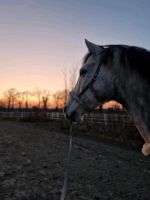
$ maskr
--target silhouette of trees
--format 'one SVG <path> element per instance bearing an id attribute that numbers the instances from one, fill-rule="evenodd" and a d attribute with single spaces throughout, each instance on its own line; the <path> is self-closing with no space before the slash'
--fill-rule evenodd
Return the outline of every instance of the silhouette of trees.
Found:
<path id="1" fill-rule="evenodd" d="M 64 107 L 66 105 L 67 97 L 68 96 L 67 91 L 68 91 L 67 84 L 67 76 L 68 78 L 67 74 L 67 70 L 65 66 L 62 71 L 64 84 Z"/>
<path id="2" fill-rule="evenodd" d="M 24 100 L 25 99 L 24 92 L 17 92 L 16 96 L 16 100 L 18 105 L 18 109 L 21 110 Z"/>
<path id="3" fill-rule="evenodd" d="M 65 96 L 67 92 L 67 96 L 69 92 L 67 89 L 67 91 L 65 90 L 59 90 L 61 91 L 56 91 L 53 95 L 54 102 L 55 106 L 56 109 L 61 108 L 63 108 L 65 104 L 66 98 L 68 97 Z"/>
<path id="4" fill-rule="evenodd" d="M 55 105 L 55 109 L 58 109 L 59 107 L 59 102 L 60 98 L 59 95 L 60 91 L 58 91 L 54 93 L 53 96 L 54 101 Z"/>
<path id="5" fill-rule="evenodd" d="M 6 109 L 5 108 L 5 104 L 3 100 L 4 99 L 0 99 L 0 110 Z"/>
<path id="6" fill-rule="evenodd" d="M 64 87 L 64 91 L 61 91 L 61 96 L 60 94 L 60 90 L 59 92 L 59 96 L 60 96 L 62 97 L 58 97 L 58 91 L 56 96 L 56 93 L 55 96 L 55 100 L 59 101 L 60 98 L 63 99 L 64 103 L 65 106 L 68 97 L 69 91 L 73 89 L 75 85 L 77 77 L 78 65 L 72 65 L 72 66 L 68 72 L 65 66 L 62 71 L 63 77 Z"/>
<path id="7" fill-rule="evenodd" d="M 43 109 L 46 110 L 47 110 L 48 106 L 48 102 L 51 95 L 51 92 L 50 91 L 45 89 L 45 90 L 42 91 L 42 95 Z"/>
<path id="8" fill-rule="evenodd" d="M 34 91 L 18 91 L 17 89 L 13 88 L 11 88 L 5 91 L 0 97 L 0 104 L 1 108 L 2 106 L 7 108 L 9 110 L 14 108 L 18 108 L 18 110 L 21 110 L 23 108 L 25 108 L 27 110 L 32 107 L 35 106 L 35 102 L 36 103 L 38 108 L 43 108 L 45 111 L 48 107 L 48 103 L 52 94 L 51 93 L 49 90 L 43 89 L 43 90 L 37 87 L 37 88 L 34 89 Z"/>
<path id="9" fill-rule="evenodd" d="M 16 102 L 17 97 L 17 93 L 18 93 L 17 89 L 13 88 L 8 89 L 4 94 L 4 98 L 6 99 L 7 108 L 8 110 L 13 109 Z"/>
<path id="10" fill-rule="evenodd" d="M 33 94 L 37 99 L 37 107 L 40 108 L 41 108 L 42 94 L 42 90 L 38 87 L 36 87 L 33 92 Z"/>
<path id="11" fill-rule="evenodd" d="M 72 67 L 69 71 L 69 87 L 70 85 L 69 89 L 72 90 L 74 87 L 76 83 L 77 78 L 78 66 L 79 65 L 72 65 Z"/>
<path id="12" fill-rule="evenodd" d="M 31 92 L 29 91 L 24 91 L 23 94 L 25 103 L 25 107 L 27 111 L 29 107 L 29 101 L 31 96 Z"/>
<path id="13" fill-rule="evenodd" d="M 39 109 L 42 108 L 45 110 L 48 108 L 48 102 L 50 98 L 51 94 L 52 93 L 48 90 L 39 88 L 40 87 L 36 87 L 33 92 L 32 95 L 36 98 L 37 106 Z"/>

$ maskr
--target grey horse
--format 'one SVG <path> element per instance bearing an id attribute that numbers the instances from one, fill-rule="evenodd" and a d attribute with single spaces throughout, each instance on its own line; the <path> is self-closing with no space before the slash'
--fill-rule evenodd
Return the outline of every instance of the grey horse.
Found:
<path id="1" fill-rule="evenodd" d="M 123 105 L 123 106 L 132 117 L 141 135 L 145 142 L 142 149 L 142 153 L 145 155 L 150 155 L 150 70 L 150 52 L 143 48 L 133 46 L 123 45 L 108 45 L 100 46 L 86 40 L 85 41 L 88 51 L 83 60 L 83 64 L 80 70 L 79 77 L 74 89 L 70 93 L 65 109 L 66 116 L 71 120 L 77 122 L 81 120 L 83 115 L 84 114 L 94 109 L 99 105 L 111 100 L 115 100 Z"/>

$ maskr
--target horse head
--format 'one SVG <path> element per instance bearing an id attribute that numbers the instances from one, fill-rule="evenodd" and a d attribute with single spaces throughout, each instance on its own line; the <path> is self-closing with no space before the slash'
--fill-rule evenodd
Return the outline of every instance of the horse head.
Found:
<path id="1" fill-rule="evenodd" d="M 89 52 L 88 53 L 85 57 L 81 68 L 79 73 L 79 77 L 76 84 L 74 89 L 70 92 L 69 98 L 66 105 L 65 109 L 66 117 L 74 121 L 80 121 L 83 115 L 84 114 L 92 110 L 101 104 L 112 99 L 114 92 L 114 83 L 112 75 L 111 62 L 109 62 L 107 48 L 102 47 L 104 46 L 99 46 L 93 43 L 86 40 L 85 41 L 85 42 Z"/>

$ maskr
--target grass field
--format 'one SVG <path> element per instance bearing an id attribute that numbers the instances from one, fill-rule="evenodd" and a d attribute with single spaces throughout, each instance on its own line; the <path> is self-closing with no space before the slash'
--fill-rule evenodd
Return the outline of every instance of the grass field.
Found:
<path id="1" fill-rule="evenodd" d="M 149 199 L 150 195 L 149 187 L 150 183 L 149 174 L 150 176 L 150 160 L 148 157 L 144 157 L 140 152 L 142 141 L 134 128 L 130 128 L 130 130 L 115 130 L 108 132 L 109 128 L 104 130 L 103 127 L 92 127 L 88 124 L 81 124 L 79 125 L 74 125 L 73 149 L 69 175 L 68 196 L 67 200 L 87 200 L 110 199 L 114 200 L 135 199 Z M 67 155 L 69 140 L 68 130 L 65 127 L 63 123 L 57 122 L 35 122 L 37 123 L 11 121 L 5 120 L 7 121 L 0 121 L 0 199 L 7 200 L 59 200 L 63 181 L 65 159 Z M 121 137 L 122 133 L 125 135 L 123 139 Z M 133 144 L 135 138 L 135 146 Z M 133 133 L 133 136 L 129 135 Z"/>

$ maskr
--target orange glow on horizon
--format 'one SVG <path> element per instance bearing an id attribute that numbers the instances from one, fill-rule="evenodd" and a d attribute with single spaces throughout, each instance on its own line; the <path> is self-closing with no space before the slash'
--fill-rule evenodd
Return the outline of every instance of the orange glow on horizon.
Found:
<path id="1" fill-rule="evenodd" d="M 111 101 L 104 103 L 102 107 L 104 109 L 112 108 L 115 109 L 115 108 L 118 109 L 122 109 L 123 107 L 121 104 L 115 101 L 111 100 Z"/>

